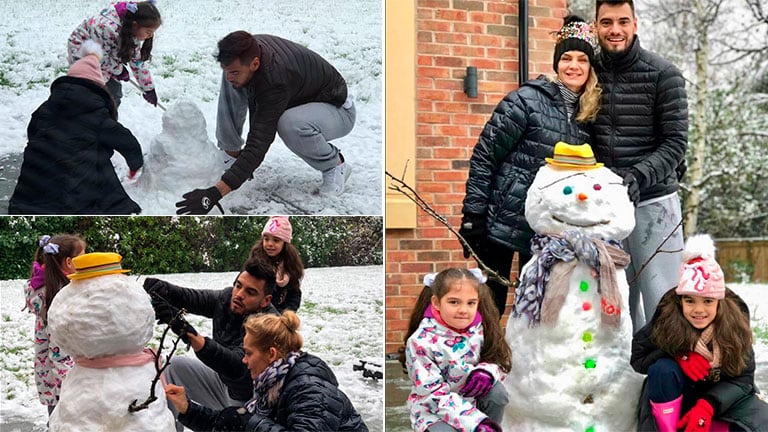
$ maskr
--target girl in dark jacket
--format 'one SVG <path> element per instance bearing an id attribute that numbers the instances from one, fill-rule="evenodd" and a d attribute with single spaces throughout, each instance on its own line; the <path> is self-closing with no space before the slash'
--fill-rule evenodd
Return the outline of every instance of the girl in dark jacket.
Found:
<path id="1" fill-rule="evenodd" d="M 130 171 L 129 178 L 135 177 L 143 162 L 141 146 L 129 130 L 117 122 L 117 110 L 114 102 L 104 85 L 99 60 L 102 55 L 102 48 L 94 42 L 88 41 L 81 46 L 81 58 L 71 66 L 67 75 L 52 82 L 50 98 L 33 113 L 27 132 L 29 142 L 25 149 L 19 179 L 9 203 L 9 214 L 126 214 L 139 213 L 142 209 L 127 195 L 116 174 L 110 158 L 116 150 L 125 158 Z"/>
<path id="2" fill-rule="evenodd" d="M 266 262 L 272 263 L 275 267 L 276 287 L 272 297 L 272 304 L 281 312 L 287 310 L 297 311 L 300 305 L 302 294 L 300 286 L 304 273 L 304 265 L 296 249 L 292 244 L 292 226 L 287 216 L 273 216 L 268 220 L 263 229 L 261 239 L 252 247 L 250 257 L 257 256 Z"/>
<path id="3" fill-rule="evenodd" d="M 556 143 L 562 141 L 571 144 L 589 143 L 590 139 L 585 124 L 594 120 L 598 112 L 601 93 L 593 67 L 597 40 L 591 26 L 578 17 L 569 15 L 558 33 L 553 62 L 557 79 L 552 81 L 543 75 L 522 85 L 519 89 L 508 94 L 498 105 L 482 132 L 472 154 L 462 211 L 463 215 L 460 233 L 484 263 L 506 278 L 510 273 L 513 254 L 518 251 L 518 261 L 521 268 L 531 257 L 529 242 L 534 234 L 524 217 L 524 205 L 527 191 L 545 157 L 551 157 Z M 489 279 L 488 285 L 492 292 L 500 316 L 504 314 L 508 287 Z M 469 252 L 465 246 L 464 256 L 469 259 Z"/>
<path id="4" fill-rule="evenodd" d="M 187 399 L 183 387 L 172 385 L 166 386 L 166 396 L 180 413 L 178 419 L 186 426 L 196 431 L 269 431 L 282 429 L 308 431 L 368 431 L 366 426 L 348 398 L 338 387 L 338 383 L 333 373 L 326 363 L 317 357 L 301 351 L 303 340 L 298 331 L 300 321 L 297 315 L 290 310 L 281 315 L 261 314 L 250 316 L 245 324 L 246 333 L 244 341 L 245 354 L 243 361 L 248 367 L 254 382 L 254 397 L 243 407 L 231 407 L 218 411 L 197 404 Z"/>
<path id="5" fill-rule="evenodd" d="M 741 298 L 725 287 L 723 272 L 714 258 L 715 250 L 712 239 L 707 235 L 691 237 L 686 244 L 678 287 L 668 291 L 662 298 L 651 321 L 633 337 L 631 364 L 636 371 L 648 375 L 640 401 L 639 430 L 675 431 L 679 429 L 700 432 L 737 430 L 758 431 L 768 430 L 768 405 L 757 398 L 754 382 L 755 365 L 748 308 Z"/>

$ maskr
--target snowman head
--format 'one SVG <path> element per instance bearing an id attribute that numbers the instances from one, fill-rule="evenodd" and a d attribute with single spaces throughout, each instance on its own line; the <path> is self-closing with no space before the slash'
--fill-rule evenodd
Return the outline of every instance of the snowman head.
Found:
<path id="1" fill-rule="evenodd" d="M 619 176 L 595 161 L 591 148 L 586 144 L 579 146 L 557 143 L 554 158 L 546 158 L 547 164 L 541 167 L 528 191 L 525 206 L 525 216 L 532 229 L 539 234 L 556 235 L 568 230 L 582 230 L 585 234 L 606 239 L 620 240 L 628 237 L 634 227 L 634 207 Z"/>
<path id="2" fill-rule="evenodd" d="M 97 358 L 111 355 L 135 353 L 143 349 L 152 336 L 155 315 L 150 298 L 136 280 L 125 275 L 120 265 L 120 255 L 112 253 L 95 253 L 82 255 L 73 259 L 77 271 L 68 277 L 73 280 L 59 292 L 50 306 L 48 321 L 52 342 L 60 347 L 66 353 L 75 357 Z"/>

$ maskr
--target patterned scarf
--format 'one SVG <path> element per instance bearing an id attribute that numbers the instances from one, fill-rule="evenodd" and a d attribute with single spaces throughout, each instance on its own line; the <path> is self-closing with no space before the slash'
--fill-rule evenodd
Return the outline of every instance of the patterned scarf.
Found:
<path id="1" fill-rule="evenodd" d="M 719 345 L 715 339 L 714 341 L 714 324 L 710 324 L 701 334 L 693 350 L 703 356 L 710 364 L 713 369 L 720 366 L 721 354 Z M 712 342 L 712 351 L 707 347 L 710 342 Z"/>
<path id="2" fill-rule="evenodd" d="M 269 416 L 274 405 L 278 399 L 283 383 L 285 377 L 300 355 L 300 352 L 290 352 L 287 357 L 278 359 L 268 366 L 257 378 L 253 380 L 254 386 L 254 394 L 253 398 L 246 402 L 245 407 L 248 412 L 258 414 L 264 416 Z"/>
<path id="3" fill-rule="evenodd" d="M 617 328 L 620 324 L 621 300 L 616 277 L 616 269 L 625 267 L 629 262 L 629 255 L 620 249 L 619 243 L 612 240 L 606 241 L 588 237 L 580 230 L 564 231 L 560 236 L 535 235 L 531 242 L 531 250 L 536 258 L 536 262 L 528 266 L 515 293 L 515 301 L 512 313 L 513 319 L 525 315 L 528 319 L 529 327 L 537 326 L 541 323 L 554 324 L 567 295 L 570 275 L 578 262 L 582 262 L 598 272 L 599 278 L 598 291 L 601 295 L 601 324 Z"/>
<path id="4" fill-rule="evenodd" d="M 561 95 L 564 101 L 568 119 L 571 119 L 577 107 L 581 93 L 576 93 L 566 87 L 564 83 L 557 81 L 556 83 L 558 86 Z"/>

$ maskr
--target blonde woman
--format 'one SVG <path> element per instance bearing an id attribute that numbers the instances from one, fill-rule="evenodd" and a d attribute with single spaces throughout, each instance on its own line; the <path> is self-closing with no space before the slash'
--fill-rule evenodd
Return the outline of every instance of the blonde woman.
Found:
<path id="1" fill-rule="evenodd" d="M 179 421 L 189 428 L 196 431 L 227 430 L 255 431 L 283 429 L 309 431 L 368 431 L 366 426 L 348 398 L 338 387 L 338 383 L 332 371 L 326 363 L 318 357 L 302 351 L 303 340 L 298 331 L 300 320 L 294 312 L 287 310 L 283 315 L 259 314 L 249 317 L 245 324 L 244 355 L 243 362 L 248 368 L 254 381 L 254 396 L 242 407 L 230 407 L 220 411 L 199 405 L 187 399 L 183 387 L 172 385 L 166 386 L 166 395 L 179 412 Z"/>
<path id="2" fill-rule="evenodd" d="M 525 83 L 518 89 L 508 94 L 497 106 L 482 132 L 471 156 L 460 233 L 484 262 L 503 276 L 510 274 L 512 257 L 517 251 L 521 268 L 531 257 L 530 242 L 534 234 L 524 217 L 524 205 L 528 189 L 545 157 L 552 157 L 556 142 L 562 141 L 571 144 L 591 143 L 586 125 L 596 118 L 600 105 L 601 92 L 593 66 L 598 42 L 592 26 L 579 17 L 569 15 L 558 32 L 553 61 L 556 78 L 552 79 L 542 75 Z M 500 316 L 504 314 L 508 287 L 489 279 L 488 285 L 491 290 Z M 470 257 L 465 247 L 465 259 Z"/>

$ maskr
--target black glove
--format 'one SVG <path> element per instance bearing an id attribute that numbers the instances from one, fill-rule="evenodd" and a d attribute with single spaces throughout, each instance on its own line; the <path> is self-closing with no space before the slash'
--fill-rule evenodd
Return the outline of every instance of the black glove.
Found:
<path id="1" fill-rule="evenodd" d="M 169 283 L 159 279 L 149 277 L 144 280 L 143 286 L 144 290 L 152 297 L 153 301 L 156 297 L 152 294 L 157 294 L 163 299 L 167 300 L 169 296 L 170 288 L 170 284 Z"/>
<path id="2" fill-rule="evenodd" d="M 469 244 L 475 252 L 478 252 L 484 243 L 486 235 L 485 216 L 471 213 L 468 213 L 463 215 L 459 233 Z M 466 259 L 470 257 L 469 249 L 462 245 L 464 258 Z"/>
<path id="3" fill-rule="evenodd" d="M 628 196 L 636 207 L 638 203 L 640 198 L 640 189 L 639 182 L 637 177 L 639 174 L 636 170 L 630 169 L 624 174 L 623 179 L 623 185 L 627 187 Z"/>
<path id="4" fill-rule="evenodd" d="M 207 189 L 196 189 L 183 195 L 184 200 L 174 204 L 177 208 L 176 214 L 182 215 L 189 214 L 206 214 L 212 209 L 214 205 L 218 207 L 223 214 L 223 210 L 218 203 L 222 197 L 221 193 L 215 185 Z"/>
<path id="5" fill-rule="evenodd" d="M 159 324 L 166 324 L 170 323 L 173 318 L 179 315 L 180 309 L 163 300 L 160 300 L 153 298 L 152 303 L 153 308 L 155 312 L 156 319 Z"/>
<path id="6" fill-rule="evenodd" d="M 251 416 L 244 407 L 227 407 L 220 411 L 214 422 L 214 431 L 244 431 Z"/>
<path id="7" fill-rule="evenodd" d="M 176 335 L 180 336 L 181 340 L 188 344 L 190 343 L 186 333 L 191 333 L 194 335 L 198 335 L 198 333 L 194 327 L 189 324 L 181 315 L 170 324 L 171 329 Z"/>

